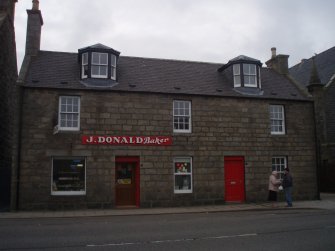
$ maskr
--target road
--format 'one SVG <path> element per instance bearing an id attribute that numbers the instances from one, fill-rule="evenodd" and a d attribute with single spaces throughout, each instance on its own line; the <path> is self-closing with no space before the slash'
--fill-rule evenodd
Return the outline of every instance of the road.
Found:
<path id="1" fill-rule="evenodd" d="M 289 209 L 284 210 L 237 212 L 162 215 L 132 216 L 89 217 L 67 218 L 27 219 L 0 219 L 0 250 L 118 250 L 254 250 L 314 250 L 335 250 L 335 211 L 329 210 L 301 210 Z"/>

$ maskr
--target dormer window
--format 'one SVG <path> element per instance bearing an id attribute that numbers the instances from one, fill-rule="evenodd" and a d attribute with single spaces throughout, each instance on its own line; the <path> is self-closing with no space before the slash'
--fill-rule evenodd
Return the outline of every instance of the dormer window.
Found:
<path id="1" fill-rule="evenodd" d="M 260 88 L 260 75 L 259 68 L 257 71 L 258 66 L 254 64 L 240 63 L 238 64 L 233 64 L 233 69 L 234 87 L 256 87 Z M 243 74 L 240 73 L 242 72 Z"/>
<path id="2" fill-rule="evenodd" d="M 258 60 L 244 56 L 240 56 L 231 60 L 225 65 L 218 69 L 219 73 L 227 69 L 228 73 L 229 72 L 228 68 L 232 68 L 232 72 L 233 78 L 234 88 L 245 87 L 257 88 L 261 89 L 260 70 L 262 63 Z"/>
<path id="3" fill-rule="evenodd" d="M 117 70 L 117 62 L 120 52 L 116 51 L 109 47 L 105 46 L 101 44 L 97 44 L 92 46 L 87 47 L 78 50 L 79 57 L 79 61 L 81 65 L 81 79 L 87 79 L 91 78 L 100 79 L 107 79 L 116 80 Z"/>

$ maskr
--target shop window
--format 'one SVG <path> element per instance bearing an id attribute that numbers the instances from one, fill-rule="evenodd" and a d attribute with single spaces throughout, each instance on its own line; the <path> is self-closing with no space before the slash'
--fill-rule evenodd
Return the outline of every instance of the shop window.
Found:
<path id="1" fill-rule="evenodd" d="M 79 131 L 80 127 L 80 97 L 76 96 L 60 96 L 59 99 L 59 109 L 58 124 L 59 130 L 70 131 Z"/>
<path id="2" fill-rule="evenodd" d="M 86 165 L 85 158 L 81 157 L 73 157 L 69 158 L 53 158 L 52 163 L 52 174 L 51 195 L 86 195 L 86 178 L 85 180 L 86 172 Z"/>
<path id="3" fill-rule="evenodd" d="M 174 132 L 183 133 L 190 133 L 191 131 L 191 101 L 174 100 L 173 105 L 173 116 Z"/>
<path id="4" fill-rule="evenodd" d="M 174 161 L 174 193 L 192 193 L 192 158 L 190 157 L 186 157 L 184 158 L 175 158 Z"/>
<path id="5" fill-rule="evenodd" d="M 287 166 L 287 158 L 285 156 L 281 156 L 279 157 L 272 157 L 272 171 L 277 171 L 281 180 L 283 179 L 284 171 L 284 170 Z"/>
<path id="6" fill-rule="evenodd" d="M 271 134 L 275 134 L 279 135 L 281 134 L 285 134 L 285 121 L 284 106 L 282 105 L 270 105 L 270 111 L 271 129 Z"/>

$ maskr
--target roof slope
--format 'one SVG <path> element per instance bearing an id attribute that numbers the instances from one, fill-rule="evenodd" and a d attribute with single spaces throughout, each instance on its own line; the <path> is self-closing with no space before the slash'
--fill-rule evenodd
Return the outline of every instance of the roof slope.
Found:
<path id="1" fill-rule="evenodd" d="M 322 84 L 325 85 L 329 82 L 331 78 L 335 73 L 335 46 L 315 56 L 315 62 L 318 73 Z M 290 75 L 296 80 L 303 85 L 306 86 L 309 84 L 310 75 L 312 66 L 312 56 L 311 58 L 304 60 L 300 63 L 290 68 L 289 71 Z"/>
<path id="2" fill-rule="evenodd" d="M 205 95 L 213 96 L 246 97 L 279 99 L 300 100 L 309 100 L 291 81 L 290 79 L 267 68 L 262 68 L 261 73 L 262 87 L 262 91 L 258 93 L 239 91 L 233 88 L 233 79 L 231 69 L 227 69 L 221 73 L 216 70 L 223 65 L 218 64 L 183 61 L 120 56 L 117 67 L 117 82 L 113 80 L 103 80 L 99 79 L 81 80 L 79 72 L 78 53 L 68 53 L 60 52 L 40 51 L 38 56 L 32 58 L 26 77 L 24 85 L 28 87 L 49 88 L 75 89 L 119 91 L 146 92 L 178 94 Z"/>

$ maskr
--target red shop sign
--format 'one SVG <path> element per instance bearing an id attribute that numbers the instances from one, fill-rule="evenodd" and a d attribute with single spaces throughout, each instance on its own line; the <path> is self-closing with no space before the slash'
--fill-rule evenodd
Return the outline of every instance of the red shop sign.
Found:
<path id="1" fill-rule="evenodd" d="M 165 146 L 172 145 L 172 137 L 168 136 L 99 136 L 83 135 L 82 138 L 82 144 L 105 145 L 139 145 L 160 146 Z"/>

